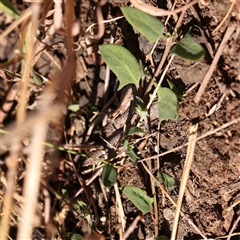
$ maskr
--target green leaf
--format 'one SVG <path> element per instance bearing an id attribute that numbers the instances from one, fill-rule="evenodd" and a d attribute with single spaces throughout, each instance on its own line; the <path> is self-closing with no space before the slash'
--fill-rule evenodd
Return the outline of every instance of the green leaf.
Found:
<path id="1" fill-rule="evenodd" d="M 152 212 L 152 210 L 153 198 L 148 197 L 146 193 L 144 191 L 137 187 L 133 186 L 126 186 L 121 189 L 122 191 L 137 208 L 144 214 L 149 213 L 147 212 Z"/>
<path id="2" fill-rule="evenodd" d="M 117 169 L 112 166 L 108 164 L 103 168 L 102 175 L 102 180 L 105 186 L 109 188 L 114 185 L 114 184 L 117 180 L 118 175 L 117 173 Z"/>
<path id="3" fill-rule="evenodd" d="M 132 135 L 138 133 L 144 133 L 144 130 L 141 128 L 136 126 L 132 126 L 127 132 L 127 135 Z"/>
<path id="4" fill-rule="evenodd" d="M 134 163 L 137 162 L 138 158 L 134 151 L 133 152 L 134 146 L 130 145 L 128 141 L 129 140 L 124 140 L 123 146 L 126 150 L 126 153 L 127 155 Z"/>
<path id="5" fill-rule="evenodd" d="M 195 61 L 201 60 L 204 56 L 204 50 L 202 46 L 194 40 L 190 34 L 188 32 L 183 39 L 176 43 L 176 44 L 172 49 L 170 52 L 170 54 L 174 54 L 182 58 L 190 60 Z"/>
<path id="6" fill-rule="evenodd" d="M 1 0 L 0 5 L 0 9 L 4 12 L 15 18 L 20 16 L 19 12 L 15 9 L 9 0 Z"/>
<path id="7" fill-rule="evenodd" d="M 74 112 L 80 111 L 79 110 L 80 108 L 79 104 L 73 104 L 69 106 L 68 105 L 68 109 Z"/>
<path id="8" fill-rule="evenodd" d="M 168 83 L 170 88 L 176 95 L 179 99 L 183 99 L 184 84 L 181 84 L 181 83 L 177 86 L 173 84 L 170 80 L 167 80 Z"/>
<path id="9" fill-rule="evenodd" d="M 178 117 L 178 111 L 179 107 L 178 103 L 178 99 L 176 95 L 171 89 L 162 87 L 164 88 L 159 88 L 158 93 L 158 102 L 157 100 L 158 110 L 159 120 L 161 121 L 164 119 L 171 119 L 176 120 Z"/>
<path id="10" fill-rule="evenodd" d="M 130 24 L 144 36 L 148 39 L 150 43 L 152 43 L 158 40 L 158 38 L 163 37 L 162 33 L 164 25 L 156 18 L 152 16 L 137 9 L 128 7 L 121 7 L 121 11 L 122 11 L 125 17 Z"/>
<path id="11" fill-rule="evenodd" d="M 176 183 L 175 179 L 168 175 L 164 173 L 160 173 L 156 178 L 161 182 L 169 189 L 171 190 L 175 188 L 176 187 Z"/>
<path id="12" fill-rule="evenodd" d="M 67 233 L 66 234 L 66 235 L 69 239 L 74 240 L 84 240 L 84 239 L 81 235 L 76 233 L 69 232 Z"/>
<path id="13" fill-rule="evenodd" d="M 112 44 L 104 44 L 99 46 L 100 51 L 104 60 L 111 70 L 115 73 L 118 78 L 120 82 L 118 89 L 119 90 L 125 86 L 125 85 L 133 83 L 137 86 L 138 86 L 140 78 L 141 78 L 141 72 L 140 67 L 135 57 L 125 48 L 124 47 Z"/>
<path id="14" fill-rule="evenodd" d="M 153 239 L 156 240 L 169 240 L 169 238 L 164 235 L 161 235 L 155 238 Z"/>
<path id="15" fill-rule="evenodd" d="M 147 121 L 148 113 L 146 107 L 142 99 L 137 96 L 136 97 L 137 103 L 137 107 L 135 108 L 135 112 L 140 116 L 140 120 L 144 120 L 147 125 Z"/>

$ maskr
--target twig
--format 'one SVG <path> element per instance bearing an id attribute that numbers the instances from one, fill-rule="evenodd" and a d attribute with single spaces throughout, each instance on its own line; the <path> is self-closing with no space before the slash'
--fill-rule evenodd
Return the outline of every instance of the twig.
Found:
<path id="1" fill-rule="evenodd" d="M 33 13 L 31 17 L 31 22 L 29 22 L 28 31 L 29 36 L 28 37 L 28 43 L 26 57 L 26 61 L 24 65 L 23 73 L 22 78 L 22 86 L 19 104 L 19 106 L 17 110 L 17 122 L 18 124 L 24 121 L 26 113 L 27 96 L 28 86 L 30 76 L 31 68 L 31 64 L 33 55 L 34 39 L 34 35 L 37 29 L 38 25 L 38 17 L 40 13 L 41 6 L 40 2 L 38 3 L 32 3 L 31 8 Z"/>
<path id="2" fill-rule="evenodd" d="M 102 12 L 102 7 L 105 3 L 105 1 L 101 0 L 99 0 L 97 6 L 96 11 L 98 23 L 98 33 L 96 34 L 88 34 L 88 32 L 85 36 L 86 38 L 91 39 L 100 39 L 103 35 L 105 30 L 105 26 L 103 22 L 104 20 Z"/>
<path id="3" fill-rule="evenodd" d="M 213 35 L 216 33 L 226 20 L 231 12 L 234 6 L 235 2 L 235 0 L 233 0 L 231 5 L 228 11 L 225 16 L 221 22 L 212 32 Z"/>
<path id="4" fill-rule="evenodd" d="M 131 4 L 138 9 L 151 15 L 156 16 L 166 16 L 175 14 L 187 9 L 191 6 L 197 3 L 198 1 L 199 0 L 195 0 L 184 6 L 172 11 L 157 8 L 144 3 L 143 1 L 139 0 L 130 0 Z"/>
<path id="5" fill-rule="evenodd" d="M 12 31 L 20 24 L 25 20 L 29 18 L 32 14 L 33 12 L 32 8 L 29 8 L 27 9 L 22 13 L 20 17 L 13 22 L 12 22 L 10 26 L 0 34 L 0 42 L 2 42 L 2 38 L 6 37 L 11 31 Z"/>
<path id="6" fill-rule="evenodd" d="M 31 151 L 29 154 L 29 162 L 26 175 L 24 182 L 23 192 L 23 196 L 25 200 L 24 203 L 21 216 L 23 221 L 20 223 L 19 231 L 17 237 L 18 240 L 25 239 L 31 239 L 32 231 L 35 215 L 36 206 L 39 193 L 40 182 L 41 168 L 42 161 L 44 149 L 43 145 L 41 144 L 44 140 L 46 136 L 47 128 L 47 120 L 42 113 L 42 117 L 37 120 L 33 126 L 32 124 L 33 132 L 33 140 L 31 146 Z"/>
<path id="7" fill-rule="evenodd" d="M 123 208 L 121 199 L 118 186 L 117 181 L 114 185 L 114 189 L 116 194 L 116 199 L 117 205 L 116 203 L 117 212 L 119 216 L 119 223 L 121 224 L 122 228 L 123 229 L 119 229 L 119 236 L 121 240 L 123 236 L 121 235 L 125 232 L 126 224 L 125 216 Z"/>
<path id="8" fill-rule="evenodd" d="M 232 23 L 227 29 L 224 36 L 222 41 L 218 49 L 210 67 L 195 97 L 194 100 L 195 103 L 199 103 L 200 100 L 202 95 L 205 90 L 210 79 L 216 67 L 220 57 L 222 53 L 225 46 L 226 46 L 227 42 L 233 33 L 235 29 L 236 25 Z"/>
<path id="9" fill-rule="evenodd" d="M 221 130 L 226 128 L 234 124 L 236 124 L 240 121 L 240 117 L 237 118 L 229 122 L 224 124 L 221 126 L 202 135 L 197 138 L 196 137 L 196 141 L 198 141 L 206 137 L 214 134 Z M 191 142 L 188 142 L 184 144 L 171 150 L 165 152 L 151 157 L 145 158 L 141 160 L 137 161 L 139 162 L 143 162 L 146 161 L 150 159 L 155 159 L 156 157 L 160 157 L 168 154 L 172 152 L 174 152 L 181 149 L 182 148 L 186 146 L 189 146 L 187 145 Z"/>
<path id="10" fill-rule="evenodd" d="M 20 148 L 19 140 L 16 136 L 13 140 L 11 148 L 11 152 L 9 157 L 6 162 L 8 168 L 6 185 L 5 187 L 6 189 L 4 195 L 4 206 L 3 211 L 4 213 L 1 221 L 1 225 L 0 230 L 1 228 L 1 233 L 0 235 L 2 240 L 7 240 L 7 236 L 9 231 L 10 226 L 9 223 L 11 213 L 13 198 L 15 186 L 15 181 L 18 163 L 19 152 Z M 1 178 L 1 182 L 3 182 L 2 180 Z"/>
<path id="11" fill-rule="evenodd" d="M 240 220 L 240 216 L 239 215 L 236 221 L 235 221 L 229 233 L 229 235 L 227 239 L 228 240 L 230 240 L 233 232 L 237 227 L 238 224 Z"/>
<path id="12" fill-rule="evenodd" d="M 152 95 L 151 94 L 150 99 L 147 106 L 147 109 L 149 109 L 152 103 L 157 95 L 157 92 L 161 85 L 167 72 L 174 57 L 174 56 L 173 54 L 169 61 L 167 65 L 162 74 L 157 86 L 154 91 Z"/>
<path id="13" fill-rule="evenodd" d="M 182 176 L 179 192 L 175 215 L 173 225 L 171 240 L 175 240 L 176 238 L 178 226 L 178 223 L 180 215 L 182 202 L 186 186 L 190 171 L 194 156 L 194 152 L 196 143 L 196 139 L 197 135 L 198 124 L 197 124 L 190 127 L 190 134 L 189 141 L 191 142 L 188 146 L 188 148 Z"/>
<path id="14" fill-rule="evenodd" d="M 142 163 L 142 164 L 145 169 L 148 173 L 155 181 L 158 185 L 163 193 L 163 195 L 164 193 L 173 205 L 175 208 L 177 205 L 173 199 L 165 189 L 161 182 L 155 178 L 151 172 L 143 162 Z M 185 213 L 181 211 L 181 213 L 187 220 L 190 225 L 205 239 L 207 239 L 205 235 L 201 233 L 201 232 L 198 228 L 193 222 L 192 220 L 188 218 L 188 217 Z"/>
<path id="15" fill-rule="evenodd" d="M 137 225 L 138 221 L 142 218 L 138 215 L 134 220 L 127 230 L 124 234 L 122 238 L 122 240 L 126 240 L 129 236 L 134 230 Z"/>
<path id="16" fill-rule="evenodd" d="M 0 109 L 0 123 L 4 123 L 3 122 L 11 108 L 12 108 L 14 101 L 19 91 L 19 82 L 16 82 L 11 85 L 6 97 L 6 98 L 3 104 Z"/>

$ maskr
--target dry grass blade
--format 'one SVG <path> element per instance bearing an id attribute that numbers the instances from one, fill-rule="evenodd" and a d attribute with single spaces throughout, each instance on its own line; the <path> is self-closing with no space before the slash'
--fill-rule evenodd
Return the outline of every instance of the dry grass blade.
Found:
<path id="1" fill-rule="evenodd" d="M 189 142 L 191 142 L 188 146 L 188 148 L 182 176 L 180 187 L 177 204 L 176 209 L 175 217 L 174 220 L 172 233 L 171 238 L 171 240 L 175 240 L 177 235 L 178 223 L 180 215 L 182 202 L 186 186 L 190 171 L 191 165 L 193 160 L 195 147 L 197 134 L 198 124 L 195 125 L 190 127 L 190 133 Z"/>
<path id="2" fill-rule="evenodd" d="M 226 45 L 227 42 L 232 35 L 235 30 L 236 27 L 235 24 L 231 23 L 228 27 L 223 38 L 221 43 L 216 53 L 209 69 L 196 95 L 194 101 L 196 102 L 194 103 L 199 103 L 201 98 L 213 73 L 222 54 L 223 50 Z"/>
<path id="3" fill-rule="evenodd" d="M 28 19 L 32 14 L 33 12 L 32 8 L 29 8 L 25 10 L 18 19 L 17 19 L 4 31 L 0 34 L 0 40 L 1 42 L 4 37 L 5 37 L 12 31 L 20 24 L 24 21 Z"/>
<path id="4" fill-rule="evenodd" d="M 39 192 L 40 184 L 41 166 L 44 152 L 44 148 L 42 144 L 46 137 L 47 127 L 48 121 L 42 113 L 42 117 L 37 120 L 33 126 L 33 131 L 32 142 L 30 146 L 31 152 L 30 150 L 29 158 L 26 175 L 23 188 L 23 192 L 24 202 L 21 215 L 21 221 L 17 238 L 18 240 L 25 239 L 31 239 L 33 226 L 34 222 L 35 214 Z"/>
<path id="5" fill-rule="evenodd" d="M 25 119 L 25 115 L 27 100 L 28 86 L 30 75 L 31 69 L 31 65 L 33 54 L 34 40 L 35 32 L 37 31 L 38 23 L 38 18 L 40 14 L 41 7 L 40 3 L 33 3 L 31 6 L 32 12 L 35 14 L 32 14 L 31 18 L 31 22 L 29 23 L 27 36 L 28 34 L 28 41 L 26 57 L 26 63 L 25 61 L 22 77 L 22 85 L 20 99 L 19 105 L 17 113 L 17 122 L 20 123 Z"/>

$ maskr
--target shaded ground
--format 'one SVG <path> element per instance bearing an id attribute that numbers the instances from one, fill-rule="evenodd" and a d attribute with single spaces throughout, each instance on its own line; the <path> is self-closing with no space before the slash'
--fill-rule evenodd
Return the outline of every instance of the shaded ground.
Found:
<path id="1" fill-rule="evenodd" d="M 138 151 L 140 160 L 175 148 L 187 142 L 189 137 L 189 127 L 198 121 L 198 137 L 240 116 L 240 53 L 239 14 L 235 5 L 230 15 L 214 36 L 211 33 L 223 19 L 231 5 L 230 1 L 225 0 L 220 2 L 212 1 L 207 6 L 200 3 L 188 10 L 179 32 L 185 32 L 192 26 L 192 34 L 206 49 L 206 58 L 197 64 L 175 58 L 166 78 L 172 80 L 175 84 L 183 86 L 187 96 L 180 101 L 179 117 L 177 121 L 164 121 L 160 126 L 153 106 L 150 112 L 148 133 L 150 137 L 139 140 L 140 136 L 129 139 Z M 119 116 L 116 110 L 121 106 L 129 88 L 116 92 L 115 76 L 111 73 L 108 97 L 104 100 L 104 86 L 106 67 L 101 61 L 100 56 L 95 52 L 88 54 L 84 38 L 79 38 L 77 54 L 77 74 L 72 90 L 71 102 L 79 104 L 80 110 L 76 112 L 68 111 L 63 128 L 58 132 L 56 127 L 50 126 L 47 142 L 73 145 L 83 153 L 92 156 L 87 158 L 82 156 L 78 158 L 64 152 L 58 153 L 54 170 L 45 174 L 48 191 L 52 186 L 51 196 L 52 216 L 56 217 L 63 208 L 60 201 L 55 200 L 53 192 L 59 193 L 65 188 L 70 199 L 80 189 L 79 176 L 84 182 L 92 176 L 98 163 L 95 158 L 106 159 L 123 166 L 118 177 L 118 186 L 134 185 L 146 191 L 151 196 L 150 179 L 148 174 L 140 163 L 134 163 L 127 157 L 118 157 L 122 150 L 122 140 L 126 125 L 136 124 L 133 101 Z M 240 160 L 239 122 L 197 142 L 192 166 L 183 203 L 183 210 L 205 236 L 213 238 L 229 234 L 239 215 L 240 191 Z M 86 207 L 79 210 L 77 214 L 69 210 L 62 227 L 56 219 L 52 219 L 53 227 L 48 227 L 55 230 L 61 240 L 62 230 L 84 234 L 88 227 L 87 217 L 91 214 L 93 228 L 102 232 L 106 239 L 119 239 L 118 231 L 120 227 L 116 210 L 117 199 L 114 188 L 105 189 L 99 176 L 91 184 L 73 200 L 86 202 Z M 187 146 L 151 161 L 152 173 L 156 176 L 159 171 L 168 174 L 176 180 L 178 186 L 168 191 L 176 203 L 187 149 Z M 134 32 L 132 28 L 123 18 L 117 21 L 116 43 L 126 46 L 138 59 L 149 65 L 145 58 L 152 46 L 141 36 Z M 237 25 L 236 30 L 227 43 L 217 66 L 199 104 L 194 103 L 194 98 L 200 85 L 191 88 L 194 84 L 201 83 L 209 68 L 213 57 L 206 48 L 206 41 L 210 44 L 214 55 L 231 20 Z M 159 222 L 159 235 L 170 236 L 175 213 L 175 209 L 160 189 L 156 187 Z M 128 239 L 154 239 L 154 217 L 149 214 L 145 218 L 145 223 L 140 221 Z M 75 7 L 81 11 L 81 19 L 84 29 L 96 21 L 95 9 L 96 3 L 92 1 L 83 1 Z M 1 43 L 0 61 L 4 62 L 13 56 L 19 33 L 14 31 Z M 35 66 L 37 72 L 50 79 L 57 71 L 56 63 L 45 54 L 43 54 Z M 188 223 L 186 219 L 180 218 L 177 239 L 201 239 L 200 235 Z M 44 86 L 37 86 L 32 83 L 29 89 L 29 111 L 38 108 Z M 122 2 L 109 1 L 103 8 L 105 19 L 119 16 L 121 12 L 119 7 L 130 4 L 126 1 Z M 121 197 L 128 227 L 140 212 L 122 193 Z M 65 46 L 58 42 L 50 52 L 52 57 L 62 66 L 66 58 Z M 154 67 L 158 65 L 164 50 L 164 43 L 159 43 L 153 54 Z M 107 23 L 104 37 L 94 47 L 103 42 L 108 42 L 115 23 Z M 3 104 L 6 93 L 12 83 L 1 79 L 1 103 Z M 149 80 L 144 78 L 143 88 L 138 90 L 131 88 L 132 96 L 144 97 L 143 93 Z M 4 14 L 0 15 L 3 31 L 13 19 Z M 15 113 L 14 106 L 4 121 L 3 126 L 14 120 Z M 170 6 L 166 3 L 152 0 L 148 1 L 150 5 L 166 8 Z M 25 170 L 25 163 L 19 165 L 18 184 L 22 184 L 21 175 Z M 57 34 L 48 41 L 48 45 L 61 41 L 63 37 Z M 3 173 L 7 172 L 5 154 L 0 157 Z M 169 32 L 176 25 L 171 18 L 167 26 Z M 13 1 L 18 9 L 24 9 L 22 1 Z M 72 158 L 79 175 L 78 177 L 69 163 Z M 94 112 L 99 112 L 100 119 L 93 124 Z M 45 161 L 52 159 L 53 152 L 49 151 L 45 157 Z M 39 230 L 44 237 L 47 231 L 47 226 Z M 18 72 L 18 67 L 9 66 L 10 70 Z M 239 232 L 240 228 L 237 224 L 233 232 Z M 15 223 L 11 221 L 13 235 Z M 44 197 L 40 195 L 39 202 L 43 202 Z M 63 134 L 64 141 L 58 143 Z M 201 30 L 205 32 L 205 37 L 201 35 Z M 21 194 L 21 187 L 16 191 Z M 157 168 L 157 161 L 161 169 Z M 162 23 L 166 20 L 163 16 Z M 181 6 L 179 0 L 177 6 Z M 218 110 L 212 110 L 217 106 Z"/>

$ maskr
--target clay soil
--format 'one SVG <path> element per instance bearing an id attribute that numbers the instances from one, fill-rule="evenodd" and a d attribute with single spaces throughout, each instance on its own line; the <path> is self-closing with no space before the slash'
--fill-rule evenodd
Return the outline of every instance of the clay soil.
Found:
<path id="1" fill-rule="evenodd" d="M 212 239 L 219 237 L 227 240 L 227 235 L 232 234 L 231 239 L 239 239 L 240 226 L 239 222 L 240 210 L 240 126 L 239 121 L 231 125 L 231 121 L 240 117 L 240 16 L 239 1 L 236 0 L 229 14 L 217 31 L 213 34 L 214 29 L 220 25 L 233 2 L 228 0 L 217 1 L 200 1 L 187 10 L 178 31 L 181 38 L 191 27 L 191 36 L 205 48 L 205 58 L 197 63 L 175 57 L 162 84 L 167 87 L 167 79 L 177 85 L 185 95 L 179 101 L 179 116 L 177 120 L 166 120 L 159 125 L 156 106 L 150 107 L 148 125 L 138 121 L 138 116 L 134 111 L 137 96 L 143 99 L 146 105 L 149 99 L 144 93 L 151 78 L 142 78 L 139 90 L 131 86 L 132 92 L 129 101 L 124 98 L 128 93 L 128 86 L 117 92 L 115 75 L 111 72 L 108 95 L 104 94 L 104 82 L 106 78 L 106 66 L 97 50 L 99 44 L 109 41 L 115 27 L 114 42 L 128 48 L 148 69 L 152 75 L 161 60 L 165 46 L 165 42 L 159 41 L 152 55 L 152 65 L 147 57 L 153 46 L 142 36 L 131 27 L 124 18 L 106 23 L 104 35 L 90 46 L 83 34 L 75 36 L 74 45 L 77 60 L 77 71 L 71 89 L 68 105 L 76 104 L 80 108 L 76 112 L 68 110 L 61 121 L 51 121 L 46 141 L 56 145 L 73 146 L 80 156 L 47 148 L 43 162 L 42 181 L 39 197 L 39 207 L 36 215 L 41 219 L 33 234 L 36 239 L 66 239 L 67 232 L 85 235 L 89 229 L 100 232 L 103 236 L 91 236 L 87 239 L 120 239 L 121 224 L 118 215 L 117 206 L 121 200 L 126 221 L 126 229 L 131 225 L 136 217 L 141 213 L 120 190 L 120 200 L 116 198 L 116 191 L 115 187 L 107 188 L 102 183 L 101 174 L 96 176 L 90 185 L 86 181 L 94 176 L 100 164 L 96 159 L 103 159 L 119 166 L 117 185 L 119 188 L 128 185 L 137 186 L 146 192 L 148 196 L 153 197 L 149 174 L 143 166 L 141 160 L 156 156 L 151 160 L 144 161 L 154 176 L 164 173 L 175 179 L 176 187 L 169 189 L 165 186 L 166 192 L 177 202 L 186 157 L 190 126 L 198 123 L 197 138 L 228 123 L 226 127 L 197 141 L 194 152 L 194 156 L 181 208 L 186 217 L 179 217 L 177 239 Z M 175 207 L 156 184 L 156 201 L 158 212 L 158 223 L 154 213 L 146 214 L 132 230 L 128 239 L 154 239 L 157 225 L 159 234 L 170 238 L 175 214 Z M 45 49 L 51 57 L 43 53 L 34 66 L 35 71 L 50 80 L 58 73 L 57 62 L 62 69 L 67 59 L 64 33 L 59 32 L 51 36 L 46 43 L 50 47 Z M 208 71 L 226 30 L 232 23 L 236 28 L 226 43 L 219 60 L 199 103 L 195 103 L 194 99 L 204 78 Z M 96 1 L 91 0 L 75 1 L 75 15 L 81 22 L 81 28 L 85 29 L 97 21 L 96 8 Z M 1 41 L 0 60 L 3 63 L 13 58 L 20 38 L 21 28 L 14 30 Z M 37 85 L 31 81 L 28 92 L 28 114 L 41 110 L 42 95 L 48 83 Z M 134 163 L 125 153 L 123 146 L 126 130 L 131 126 L 136 124 L 145 130 L 146 135 L 136 134 L 128 139 L 138 157 L 138 162 Z M 102 9 L 105 20 L 121 16 L 120 6 L 130 6 L 129 1 L 107 1 Z M 19 155 L 19 162 L 16 177 L 16 193 L 21 195 L 27 158 L 23 150 Z M 2 122 L 1 130 L 15 123 L 19 96 L 17 95 L 13 105 Z M 15 240 L 18 227 L 17 218 L 20 200 L 14 199 L 11 221 L 10 237 Z M 7 95 L 13 84 L 10 77 L 4 78 L 1 74 L 0 83 L 1 107 L 5 103 Z M 44 188 L 48 191 L 51 202 L 51 220 L 47 223 L 43 222 Z M 155 7 L 168 9 L 172 7 L 173 1 L 148 0 L 148 4 Z M 10 149 L 2 154 L 0 159 L 2 176 L 7 176 L 8 169 L 7 161 Z M 0 14 L 1 32 L 9 26 L 14 19 L 3 12 Z M 12 0 L 13 5 L 21 12 L 30 4 L 19 0 Z M 165 31 L 173 32 L 177 18 L 173 16 L 168 21 Z M 21 65 L 19 61 L 15 66 L 9 65 L 6 69 L 20 73 Z M 64 202 L 70 204 L 68 213 L 61 218 L 64 207 Z M 3 199 L 6 186 L 1 178 L 1 199 Z M 85 207 L 76 208 L 77 201 L 85 202 Z M 176 9 L 185 3 L 183 1 L 176 1 Z M 158 17 L 162 22 L 166 21 L 167 17 Z M 168 63 L 167 59 L 163 66 L 163 71 Z M 83 186 L 83 191 L 75 195 Z M 55 194 L 62 195 L 58 199 Z M 189 221 L 195 224 L 195 229 Z M 63 189 L 67 192 L 64 196 Z"/>

